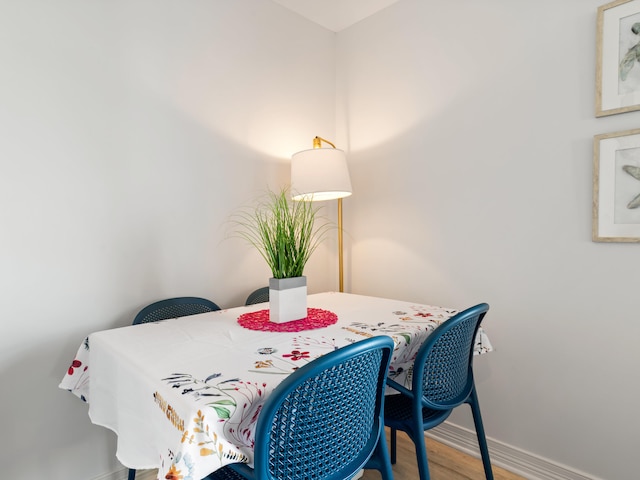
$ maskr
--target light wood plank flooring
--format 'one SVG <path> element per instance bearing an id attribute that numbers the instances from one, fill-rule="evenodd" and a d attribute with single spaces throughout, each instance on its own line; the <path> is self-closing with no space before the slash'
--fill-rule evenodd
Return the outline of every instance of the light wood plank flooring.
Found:
<path id="1" fill-rule="evenodd" d="M 427 451 L 431 480 L 478 480 L 485 479 L 484 471 L 481 460 L 458 451 L 434 440 L 427 438 Z M 404 432 L 397 432 L 397 463 L 393 466 L 394 480 L 418 480 L 419 476 L 413 443 Z M 524 478 L 493 465 L 494 480 L 525 480 Z M 381 480 L 381 474 L 375 470 L 366 470 L 360 480 Z"/>

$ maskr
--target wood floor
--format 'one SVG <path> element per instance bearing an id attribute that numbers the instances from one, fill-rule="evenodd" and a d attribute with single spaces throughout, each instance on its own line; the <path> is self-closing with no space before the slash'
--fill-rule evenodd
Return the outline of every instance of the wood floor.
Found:
<path id="1" fill-rule="evenodd" d="M 481 460 L 444 445 L 427 437 L 427 451 L 431 480 L 480 480 L 485 479 L 484 471 Z M 393 467 L 394 480 L 418 480 L 419 476 L 416 461 L 414 445 L 405 433 L 397 432 L 397 462 Z M 494 480 L 525 480 L 524 478 L 493 465 Z M 366 470 L 360 480 L 381 480 L 380 472 L 373 470 Z"/>

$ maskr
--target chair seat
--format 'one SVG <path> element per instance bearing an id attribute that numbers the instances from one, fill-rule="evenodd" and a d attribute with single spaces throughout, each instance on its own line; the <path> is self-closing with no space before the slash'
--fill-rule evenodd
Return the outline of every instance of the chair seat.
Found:
<path id="1" fill-rule="evenodd" d="M 204 480 L 245 480 L 245 477 L 235 471 L 231 468 L 227 466 L 215 471 L 206 477 Z"/>
<path id="2" fill-rule="evenodd" d="M 385 424 L 390 427 L 402 430 L 406 430 L 405 425 L 412 425 L 413 413 L 412 399 L 404 395 L 399 394 L 395 395 L 387 395 L 385 398 L 384 410 L 385 414 Z M 452 410 L 435 410 L 424 407 L 422 410 L 423 423 L 428 424 L 438 424 L 445 420 L 450 414 Z M 404 427 L 400 428 L 401 424 Z"/>

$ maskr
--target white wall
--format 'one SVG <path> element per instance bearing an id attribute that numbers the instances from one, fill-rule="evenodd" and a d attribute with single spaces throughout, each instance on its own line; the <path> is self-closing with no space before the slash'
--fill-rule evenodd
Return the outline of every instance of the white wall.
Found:
<path id="1" fill-rule="evenodd" d="M 489 437 L 601 479 L 632 480 L 638 420 L 634 401 L 640 391 L 635 373 L 640 357 L 635 345 L 640 329 L 636 317 L 638 245 L 596 244 L 590 242 L 592 135 L 637 127 L 640 112 L 594 119 L 595 15 L 599 0 L 512 2 L 496 0 L 404 0 L 337 35 L 338 83 L 334 85 L 335 35 L 265 1 L 71 0 L 0 0 L 0 279 L 4 330 L 0 343 L 1 419 L 5 441 L 0 458 L 6 478 L 92 479 L 120 468 L 114 458 L 114 434 L 90 423 L 81 401 L 56 387 L 83 337 L 92 331 L 126 325 L 143 305 L 160 298 L 184 294 L 210 297 L 224 308 L 242 303 L 248 291 L 263 284 L 269 272 L 252 250 L 224 238 L 224 221 L 232 210 L 266 186 L 287 182 L 289 154 L 309 146 L 313 135 L 322 135 L 349 150 L 354 196 L 345 200 L 348 291 L 460 307 L 486 300 L 493 306 L 485 324 L 497 351 L 476 361 L 478 388 Z M 312 291 L 335 288 L 333 259 L 318 251 L 308 272 Z M 451 421 L 470 427 L 468 411 L 459 413 Z M 338 102 L 337 129 L 332 99 Z"/>
<path id="2" fill-rule="evenodd" d="M 348 145 L 354 195 L 345 200 L 345 225 L 348 230 L 349 286 L 350 291 L 460 308 L 486 300 L 492 307 L 484 324 L 497 351 L 476 360 L 476 377 L 488 437 L 596 478 L 624 480 L 638 479 L 636 462 L 640 421 L 637 413 L 640 322 L 637 317 L 639 244 L 597 244 L 591 242 L 592 144 L 594 134 L 637 128 L 639 112 L 598 119 L 594 118 L 596 9 L 603 2 L 596 0 L 544 0 L 533 2 L 494 0 L 404 0 L 338 34 L 339 144 Z M 466 409 L 452 417 L 452 422 L 471 428 L 470 413 Z"/>
<path id="3" fill-rule="evenodd" d="M 2 388 L 0 423 L 4 440 L 0 455 L 4 478 L 92 479 L 121 468 L 114 457 L 115 434 L 90 423 L 84 403 L 57 387 L 85 335 L 90 332 L 130 324 L 136 312 L 149 302 L 172 296 L 191 295 L 209 297 L 224 308 L 241 304 L 251 290 L 265 284 L 270 273 L 256 252 L 234 240 L 225 240 L 224 223 L 233 209 L 248 202 L 268 186 L 275 188 L 288 182 L 290 154 L 310 147 L 313 136 L 335 137 L 335 35 L 268 1 L 260 0 L 55 0 L 0 0 L 0 281 L 3 333 L 0 342 L 0 377 Z M 333 259 L 318 251 L 307 272 L 311 291 L 335 289 Z"/>

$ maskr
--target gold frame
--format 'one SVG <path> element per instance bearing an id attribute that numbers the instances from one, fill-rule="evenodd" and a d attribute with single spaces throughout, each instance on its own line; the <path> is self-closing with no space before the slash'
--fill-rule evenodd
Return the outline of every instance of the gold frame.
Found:
<path id="1" fill-rule="evenodd" d="M 616 210 L 624 209 L 620 205 L 632 198 L 628 196 L 621 200 L 620 195 L 616 195 L 620 179 L 624 182 L 630 182 L 634 189 L 632 194 L 640 196 L 640 180 L 636 188 L 632 179 L 639 180 L 635 175 L 621 175 L 617 177 L 616 167 L 617 153 L 623 151 L 637 150 L 635 157 L 636 166 L 640 169 L 640 129 L 598 135 L 594 136 L 593 183 L 592 228 L 592 241 L 597 242 L 640 242 L 640 207 L 636 212 L 629 214 L 637 217 L 637 223 L 615 223 Z M 628 203 L 625 208 L 630 209 Z"/>
<path id="2" fill-rule="evenodd" d="M 617 0 L 597 8 L 597 39 L 596 52 L 597 56 L 596 75 L 596 95 L 595 116 L 598 117 L 640 110 L 640 81 L 635 74 L 635 80 L 638 88 L 625 93 L 619 93 L 620 75 L 620 46 L 622 35 L 620 28 L 621 18 L 628 22 L 632 17 L 638 16 L 637 22 L 640 22 L 640 0 Z M 635 69 L 640 72 L 640 34 L 636 34 L 638 42 L 634 44 L 638 51 L 638 59 L 632 58 L 636 53 L 634 48 L 628 48 L 628 54 L 631 58 L 629 70 Z M 636 36 L 630 36 L 628 42 L 635 42 Z"/>

